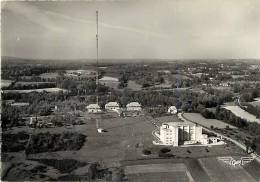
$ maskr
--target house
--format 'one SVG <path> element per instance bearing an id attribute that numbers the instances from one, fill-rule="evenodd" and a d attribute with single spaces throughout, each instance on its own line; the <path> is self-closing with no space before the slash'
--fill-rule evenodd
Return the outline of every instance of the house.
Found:
<path id="1" fill-rule="evenodd" d="M 176 106 L 170 106 L 168 109 L 168 113 L 173 114 L 177 114 L 178 110 L 177 110 Z"/>
<path id="2" fill-rule="evenodd" d="M 98 113 L 102 112 L 101 107 L 97 104 L 91 104 L 86 107 L 86 108 L 88 111 L 88 113 Z"/>
<path id="3" fill-rule="evenodd" d="M 109 102 L 105 105 L 105 109 L 108 110 L 112 111 L 117 110 L 121 109 L 120 108 L 118 103 L 116 102 Z"/>
<path id="4" fill-rule="evenodd" d="M 142 110 L 141 105 L 137 102 L 132 102 L 126 105 L 127 112 L 128 111 L 141 111 Z"/>

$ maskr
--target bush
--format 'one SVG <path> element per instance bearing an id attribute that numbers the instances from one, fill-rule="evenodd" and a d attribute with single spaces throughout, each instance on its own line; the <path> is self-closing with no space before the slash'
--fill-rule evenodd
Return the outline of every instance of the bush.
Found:
<path id="1" fill-rule="evenodd" d="M 174 157 L 176 156 L 170 153 L 163 153 L 159 152 L 159 157 L 168 158 Z"/>
<path id="2" fill-rule="evenodd" d="M 167 148 L 163 148 L 159 151 L 162 153 L 167 153 L 171 151 L 171 149 Z"/>
<path id="3" fill-rule="evenodd" d="M 27 143 L 28 138 L 29 140 L 29 135 L 27 133 L 23 132 L 20 132 L 16 134 L 2 134 L 2 151 L 5 152 L 18 152 L 24 150 Z"/>
<path id="4" fill-rule="evenodd" d="M 141 152 L 145 155 L 151 155 L 151 151 L 146 149 L 145 149 Z"/>
<path id="5" fill-rule="evenodd" d="M 44 152 L 50 152 L 64 150 L 78 150 L 81 148 L 85 141 L 86 136 L 81 134 L 69 132 L 64 132 L 60 134 L 51 134 L 48 132 L 46 133 L 39 133 L 35 135 L 32 136 L 32 139 L 27 149 L 26 148 L 26 153 L 29 154 Z"/>
<path id="6" fill-rule="evenodd" d="M 34 159 L 34 160 L 49 166 L 51 166 L 63 173 L 69 173 L 78 168 L 83 166 L 87 165 L 87 163 L 76 161 L 78 160 L 70 159 L 64 159 L 60 160 L 54 159 Z"/>

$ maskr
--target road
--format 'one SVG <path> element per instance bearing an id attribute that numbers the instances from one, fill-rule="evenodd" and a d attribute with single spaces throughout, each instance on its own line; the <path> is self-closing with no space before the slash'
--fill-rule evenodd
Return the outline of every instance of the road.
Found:
<path id="1" fill-rule="evenodd" d="M 203 129 L 209 132 L 211 132 L 233 143 L 245 151 L 246 151 L 246 146 L 243 144 L 229 137 L 225 136 L 224 135 L 219 133 L 207 128 L 208 127 L 199 124 L 184 117 L 183 114 L 183 113 L 179 114 L 178 113 L 178 117 L 179 117 L 190 122 L 194 123 L 203 127 Z M 251 153 L 250 155 L 255 159 L 256 159 L 256 161 L 260 163 L 260 157 L 259 155 L 255 153 Z"/>

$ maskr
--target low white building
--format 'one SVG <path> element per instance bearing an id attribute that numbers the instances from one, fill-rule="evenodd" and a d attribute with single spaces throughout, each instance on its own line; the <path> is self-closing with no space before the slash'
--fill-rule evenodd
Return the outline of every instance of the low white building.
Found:
<path id="1" fill-rule="evenodd" d="M 105 109 L 108 110 L 113 111 L 121 109 L 120 108 L 118 103 L 116 102 L 109 102 L 105 105 Z"/>
<path id="2" fill-rule="evenodd" d="M 202 128 L 201 126 L 197 126 L 193 123 L 187 122 L 169 122 L 167 123 L 163 123 L 160 127 L 159 131 L 154 132 L 153 134 L 157 140 L 152 143 L 156 144 L 163 145 L 170 145 L 174 146 L 185 145 L 194 144 L 196 143 L 207 144 L 208 141 L 207 136 L 202 134 Z"/>
<path id="3" fill-rule="evenodd" d="M 21 107 L 28 106 L 31 104 L 24 102 L 15 102 L 10 104 L 12 105 L 10 106 L 17 107 Z"/>
<path id="4" fill-rule="evenodd" d="M 128 111 L 141 111 L 142 109 L 141 105 L 137 102 L 132 102 L 126 105 L 127 112 Z"/>
<path id="5" fill-rule="evenodd" d="M 88 113 L 98 113 L 102 112 L 101 107 L 97 104 L 91 104 L 86 107 L 88 111 Z"/>
<path id="6" fill-rule="evenodd" d="M 176 106 L 170 106 L 168 109 L 168 113 L 173 114 L 177 114 L 178 110 L 177 110 Z"/>

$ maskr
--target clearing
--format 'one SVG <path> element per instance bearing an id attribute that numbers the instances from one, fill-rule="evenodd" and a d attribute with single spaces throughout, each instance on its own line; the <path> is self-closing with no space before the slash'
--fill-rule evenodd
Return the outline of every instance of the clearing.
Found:
<path id="1" fill-rule="evenodd" d="M 250 122 L 255 122 L 260 123 L 260 119 L 257 119 L 256 116 L 253 115 L 242 109 L 238 106 L 226 106 L 222 107 L 224 108 L 231 111 L 231 112 L 237 116 Z"/>
<path id="2" fill-rule="evenodd" d="M 42 92 L 44 91 L 54 93 L 59 92 L 61 91 L 66 92 L 69 90 L 58 88 L 46 88 L 42 89 L 36 89 L 20 90 L 4 90 L 5 93 L 12 93 L 16 92 L 19 93 L 23 93 L 38 92 Z"/>
<path id="3" fill-rule="evenodd" d="M 229 126 L 231 128 L 236 128 L 236 127 L 219 120 L 215 119 L 207 119 L 203 117 L 200 113 L 184 113 L 183 116 L 189 120 L 193 121 L 199 124 L 208 128 L 210 128 L 212 125 L 215 129 L 216 127 L 219 128 L 226 128 L 226 126 Z"/>

